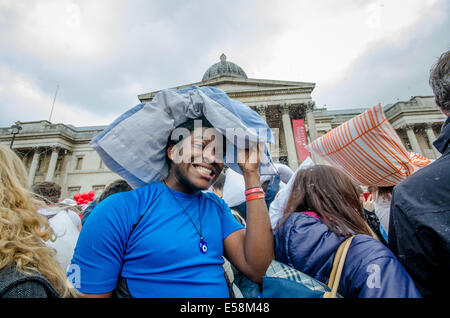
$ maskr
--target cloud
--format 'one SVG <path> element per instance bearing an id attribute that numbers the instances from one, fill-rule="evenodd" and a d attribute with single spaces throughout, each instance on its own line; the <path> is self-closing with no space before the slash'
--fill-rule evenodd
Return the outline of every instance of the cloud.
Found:
<path id="1" fill-rule="evenodd" d="M 48 92 L 43 92 L 29 80 L 24 75 L 16 73 L 4 67 L 0 67 L 0 96 L 2 96 L 2 121 L 5 127 L 18 120 L 23 122 L 28 121 L 49 120 L 52 108 L 54 97 L 56 91 L 52 92 L 54 96 Z M 52 115 L 52 122 L 63 122 L 81 126 L 92 125 L 96 125 L 102 122 L 112 121 L 115 116 L 102 115 L 89 111 L 81 109 L 75 105 L 60 102 L 57 97 Z"/>
<path id="2" fill-rule="evenodd" d="M 97 62 L 103 58 L 115 43 L 110 33 L 117 32 L 121 25 L 116 23 L 125 7 L 125 3 L 117 1 L 108 1 L 109 14 L 104 14 L 106 2 L 94 1 L 82 1 L 60 0 L 56 1 L 42 0 L 30 0 L 23 2 L 3 0 L 0 4 L 2 15 L 2 43 L 10 45 L 13 50 L 21 51 L 25 55 L 37 60 L 51 61 L 51 63 L 62 68 L 67 62 L 78 64 Z"/>
<path id="3" fill-rule="evenodd" d="M 423 94 L 429 65 L 446 46 L 442 39 L 447 39 L 449 3 L 444 0 L 374 1 L 276 1 L 243 1 L 231 0 L 226 2 L 201 0 L 180 1 L 58 0 L 31 0 L 24 2 L 9 0 L 0 0 L 0 69 L 2 73 L 0 111 L 7 114 L 0 117 L 0 126 L 8 126 L 17 119 L 46 119 L 58 84 L 59 90 L 53 120 L 58 122 L 102 125 L 139 103 L 137 95 L 161 89 L 200 81 L 207 68 L 218 61 L 221 53 L 225 53 L 229 60 L 241 66 L 249 77 L 257 78 L 315 82 L 316 88 L 312 95 L 318 106 L 326 104 L 332 107 L 362 107 L 380 100 L 392 102 L 397 97 Z M 409 82 L 409 90 L 397 83 Z M 379 74 L 375 79 L 367 74 Z M 56 109 L 68 111 L 59 113 Z"/>
<path id="4" fill-rule="evenodd" d="M 442 39 L 448 39 L 448 31 L 450 27 L 450 22 L 448 18 L 449 6 L 447 2 L 442 8 L 442 3 L 438 3 L 422 11 L 422 20 L 418 23 L 403 27 L 377 40 L 370 43 L 345 71 L 338 80 L 318 83 L 314 92 L 313 97 L 319 106 L 326 104 L 329 109 L 368 107 L 380 103 L 384 105 L 394 103 L 398 100 L 408 100 L 413 96 L 433 95 L 432 91 L 428 84 L 429 70 L 443 52 L 447 51 L 450 47 L 450 42 Z"/>
<path id="5" fill-rule="evenodd" d="M 62 101 L 76 105 L 78 109 L 94 112 L 99 115 L 123 112 L 138 103 L 137 95 L 159 89 L 200 81 L 204 72 L 212 63 L 208 56 L 214 55 L 214 62 L 218 61 L 222 44 L 239 37 L 234 34 L 235 26 L 244 24 L 247 18 L 248 8 L 235 14 L 235 8 L 205 1 L 180 2 L 176 1 L 135 1 L 130 3 L 121 1 L 95 1 L 96 6 L 87 1 L 33 1 L 27 10 L 11 1 L 0 2 L 1 27 L 0 58 L 4 65 L 18 73 L 26 75 L 29 81 L 43 92 L 51 92 L 59 83 Z M 69 18 L 74 13 L 78 18 Z M 51 93 L 46 97 L 51 98 Z"/>

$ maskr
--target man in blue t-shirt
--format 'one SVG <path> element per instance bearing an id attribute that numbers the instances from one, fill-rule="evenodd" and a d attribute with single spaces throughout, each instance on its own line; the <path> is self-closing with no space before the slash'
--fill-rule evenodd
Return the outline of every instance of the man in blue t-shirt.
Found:
<path id="1" fill-rule="evenodd" d="M 222 265 L 224 256 L 241 272 L 254 282 L 260 282 L 273 257 L 273 238 L 267 209 L 264 198 L 247 201 L 247 229 L 243 228 L 235 219 L 226 203 L 215 194 L 201 192 L 210 187 L 223 169 L 220 154 L 216 153 L 217 143 L 223 141 L 204 132 L 212 126 L 203 118 L 201 127 L 193 126 L 193 119 L 182 125 L 192 133 L 177 143 L 169 141 L 167 152 L 170 167 L 167 178 L 129 192 L 112 195 L 96 206 L 82 229 L 72 261 L 80 270 L 80 285 L 78 289 L 87 297 L 162 297 L 166 298 L 179 297 L 230 297 Z M 260 188 L 258 147 L 240 151 L 244 159 L 238 164 L 242 170 L 247 188 Z"/>

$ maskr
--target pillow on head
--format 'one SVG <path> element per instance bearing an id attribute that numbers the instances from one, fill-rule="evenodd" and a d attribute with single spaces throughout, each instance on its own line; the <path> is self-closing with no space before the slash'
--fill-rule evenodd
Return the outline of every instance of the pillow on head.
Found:
<path id="1" fill-rule="evenodd" d="M 309 150 L 314 152 L 349 175 L 355 183 L 370 186 L 393 186 L 399 183 L 409 176 L 421 166 L 415 165 L 399 137 L 383 113 L 381 105 L 379 104 L 358 115 L 319 138 L 307 146 Z"/>
<path id="2" fill-rule="evenodd" d="M 231 99 L 224 91 L 214 87 L 199 87 L 193 86 L 182 90 L 167 89 L 160 91 L 153 97 L 152 101 L 139 104 L 123 114 L 98 135 L 91 140 L 90 144 L 108 168 L 126 180 L 134 189 L 165 178 L 168 174 L 169 164 L 166 158 L 168 142 L 175 128 L 184 124 L 188 125 L 189 120 L 198 118 L 203 116 L 216 130 L 226 138 L 227 151 L 224 160 L 224 164 L 238 173 L 242 173 L 237 160 L 237 149 L 247 148 L 251 142 L 274 143 L 274 137 L 269 127 L 259 114 L 240 101 Z M 277 174 L 266 146 L 261 156 L 260 174 Z"/>

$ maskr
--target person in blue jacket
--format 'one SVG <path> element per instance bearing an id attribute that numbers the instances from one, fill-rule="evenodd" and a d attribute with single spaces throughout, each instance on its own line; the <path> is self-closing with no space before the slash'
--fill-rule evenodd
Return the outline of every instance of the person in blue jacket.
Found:
<path id="1" fill-rule="evenodd" d="M 421 297 L 412 279 L 391 251 L 376 239 L 365 221 L 357 189 L 348 176 L 334 167 L 322 165 L 316 165 L 311 168 L 300 171 L 296 177 L 291 194 L 287 203 L 283 216 L 274 230 L 275 244 L 275 259 L 307 274 L 327 285 L 331 271 L 335 254 L 338 247 L 349 236 L 355 236 L 350 246 L 343 270 L 338 290 L 339 294 L 346 298 L 412 298 Z"/>

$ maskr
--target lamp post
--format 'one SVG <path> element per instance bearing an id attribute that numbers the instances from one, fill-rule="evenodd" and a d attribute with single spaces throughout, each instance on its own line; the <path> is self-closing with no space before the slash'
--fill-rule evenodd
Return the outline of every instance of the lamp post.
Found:
<path id="1" fill-rule="evenodd" d="M 22 128 L 19 124 L 19 122 L 16 122 L 15 124 L 10 127 L 11 131 L 12 136 L 13 135 L 10 146 L 10 148 L 11 150 L 15 139 L 15 136 L 19 133 Z"/>

